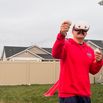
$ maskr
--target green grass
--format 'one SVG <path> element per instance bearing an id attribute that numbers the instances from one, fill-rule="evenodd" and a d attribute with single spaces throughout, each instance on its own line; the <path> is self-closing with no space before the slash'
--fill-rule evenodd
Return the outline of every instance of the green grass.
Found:
<path id="1" fill-rule="evenodd" d="M 103 103 L 103 83 L 102 85 L 98 84 L 94 84 L 94 86 L 93 84 L 91 88 L 92 94 L 92 98 L 91 96 L 92 100 L 92 103 Z"/>
<path id="2" fill-rule="evenodd" d="M 57 93 L 52 97 L 45 97 L 44 98 L 43 93 L 46 91 L 52 86 L 50 85 L 37 85 L 25 86 L 21 85 L 23 86 L 0 86 L 0 101 L 1 101 L 0 103 L 58 103 L 58 98 Z M 92 85 L 92 103 L 103 103 L 103 85 L 95 84 L 97 85 Z"/>

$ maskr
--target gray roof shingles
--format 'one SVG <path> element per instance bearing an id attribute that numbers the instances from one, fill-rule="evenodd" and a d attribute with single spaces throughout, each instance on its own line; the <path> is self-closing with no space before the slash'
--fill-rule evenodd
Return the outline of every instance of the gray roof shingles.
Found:
<path id="1" fill-rule="evenodd" d="M 4 50 L 6 55 L 6 58 L 14 55 L 28 48 L 29 47 L 22 47 L 8 46 L 4 46 Z M 86 41 L 85 39 L 85 42 L 90 41 L 92 42 L 98 46 L 102 48 L 103 48 L 103 41 L 101 40 L 91 40 L 87 39 Z M 54 59 L 51 54 L 36 54 L 46 59 Z M 51 53 L 52 49 L 53 48 L 41 48 L 49 52 L 50 53 Z"/>
<path id="2" fill-rule="evenodd" d="M 45 50 L 49 52 L 50 54 L 52 50 L 52 49 L 53 48 L 42 48 Z"/>
<path id="3" fill-rule="evenodd" d="M 94 40 L 86 39 L 85 42 L 90 41 L 101 48 L 103 48 L 103 40 Z"/>
<path id="4" fill-rule="evenodd" d="M 5 52 L 6 58 L 14 55 L 28 48 L 29 47 L 21 47 L 9 46 L 4 46 L 4 50 Z"/>
<path id="5" fill-rule="evenodd" d="M 47 54 L 36 54 L 38 55 L 45 59 L 55 59 L 51 56 L 53 55 Z"/>
<path id="6" fill-rule="evenodd" d="M 23 47 L 9 46 L 4 46 L 4 49 L 6 57 L 7 58 L 16 54 L 22 51 L 23 51 L 29 47 Z M 51 54 L 37 54 L 38 55 L 45 59 L 54 59 Z M 49 52 L 50 53 L 51 53 L 51 48 L 42 48 L 45 50 Z"/>
<path id="7" fill-rule="evenodd" d="M 103 41 L 101 40 L 89 40 L 98 46 L 102 48 L 103 48 Z"/>

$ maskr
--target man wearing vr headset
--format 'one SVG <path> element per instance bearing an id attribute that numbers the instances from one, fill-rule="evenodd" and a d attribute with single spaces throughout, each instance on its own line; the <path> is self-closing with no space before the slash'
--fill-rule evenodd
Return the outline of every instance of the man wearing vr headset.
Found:
<path id="1" fill-rule="evenodd" d="M 69 21 L 64 21 L 61 26 L 60 28 L 60 32 L 58 33 L 57 38 L 53 46 L 52 51 L 52 56 L 58 59 L 60 59 L 60 74 L 59 78 L 58 89 L 59 103 L 91 103 L 90 96 L 90 86 L 89 73 L 94 74 L 98 73 L 101 68 L 103 63 L 102 58 L 102 54 L 99 50 L 99 52 L 94 53 L 94 50 L 84 42 L 84 38 L 85 38 L 90 27 L 87 23 L 83 22 L 79 22 L 73 25 L 72 32 L 73 38 L 65 39 L 65 38 L 70 27 L 71 26 L 71 22 Z"/>

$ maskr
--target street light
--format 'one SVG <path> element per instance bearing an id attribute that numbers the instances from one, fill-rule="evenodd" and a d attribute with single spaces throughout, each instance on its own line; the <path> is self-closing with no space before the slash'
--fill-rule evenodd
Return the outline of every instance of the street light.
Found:
<path id="1" fill-rule="evenodd" d="M 103 0 L 102 0 L 97 3 L 101 6 L 103 6 Z"/>

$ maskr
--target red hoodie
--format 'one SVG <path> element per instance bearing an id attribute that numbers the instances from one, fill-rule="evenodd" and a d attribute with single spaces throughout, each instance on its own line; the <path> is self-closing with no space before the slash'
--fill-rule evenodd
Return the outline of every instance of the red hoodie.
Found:
<path id="1" fill-rule="evenodd" d="M 89 73 L 95 74 L 99 71 L 102 66 L 102 61 L 98 62 L 95 61 L 95 57 L 93 49 L 85 43 L 84 43 L 81 45 L 77 43 L 72 39 L 70 39 L 66 40 L 64 36 L 62 34 L 58 34 L 57 39 L 52 49 L 52 56 L 58 59 L 60 59 L 60 70 L 59 85 L 58 89 L 59 97 L 68 97 L 76 95 L 83 96 L 90 96 L 90 86 Z"/>

